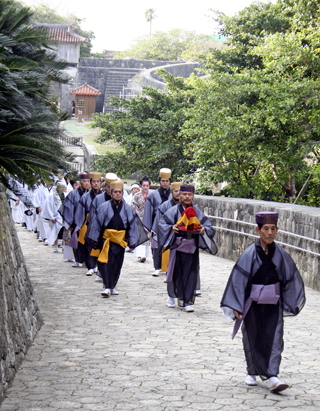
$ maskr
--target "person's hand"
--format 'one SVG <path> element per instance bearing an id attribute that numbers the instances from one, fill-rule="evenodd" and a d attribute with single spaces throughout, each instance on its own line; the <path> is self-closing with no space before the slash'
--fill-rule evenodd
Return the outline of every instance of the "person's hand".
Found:
<path id="1" fill-rule="evenodd" d="M 175 232 L 177 235 L 179 232 L 179 230 L 176 224 L 174 226 L 173 224 L 172 231 Z"/>
<path id="2" fill-rule="evenodd" d="M 203 235 L 204 235 L 205 231 L 205 230 L 204 226 L 200 225 L 200 233 L 198 234 Z"/>
<path id="3" fill-rule="evenodd" d="M 41 209 L 41 208 L 42 207 L 37 207 L 36 210 L 39 214 L 42 210 Z"/>
<path id="4" fill-rule="evenodd" d="M 18 199 L 15 203 L 15 204 L 17 207 L 20 202 L 20 199 Z"/>
<path id="5" fill-rule="evenodd" d="M 242 318 L 242 314 L 239 313 L 235 310 L 233 310 L 233 314 L 234 314 L 236 318 L 241 320 Z"/>
<path id="6" fill-rule="evenodd" d="M 52 221 L 52 223 L 56 223 L 56 219 L 50 220 Z"/>

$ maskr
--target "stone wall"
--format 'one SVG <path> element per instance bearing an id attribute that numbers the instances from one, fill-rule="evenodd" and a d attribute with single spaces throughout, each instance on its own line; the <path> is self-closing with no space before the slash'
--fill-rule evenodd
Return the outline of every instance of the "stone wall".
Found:
<path id="1" fill-rule="evenodd" d="M 74 79 L 75 87 L 82 85 L 86 82 L 90 85 L 96 88 L 101 92 L 101 96 L 97 97 L 96 102 L 96 112 L 103 112 L 104 107 L 105 95 L 106 89 L 116 81 L 117 79 L 114 73 L 119 72 L 119 80 L 126 72 L 128 75 L 123 83 L 123 86 L 127 86 L 128 78 L 133 77 L 142 70 L 163 66 L 175 64 L 174 62 L 165 61 L 147 60 L 123 59 L 91 58 L 87 57 L 85 58 L 80 58 L 77 75 Z M 115 95 L 119 97 L 118 91 Z"/>
<path id="2" fill-rule="evenodd" d="M 154 67 L 149 69 L 145 70 L 138 74 L 134 77 L 128 82 L 128 88 L 130 88 L 137 94 L 141 94 L 143 87 L 151 86 L 159 90 L 164 91 L 166 84 L 163 80 L 161 76 L 157 72 L 158 67 Z M 199 63 L 178 63 L 176 64 L 169 64 L 163 67 L 165 70 L 176 77 L 181 77 L 188 78 L 193 73 L 200 76 L 200 72 L 197 70 L 199 67 Z"/>
<path id="3" fill-rule="evenodd" d="M 9 207 L 3 187 L 0 184 L 0 286 L 0 374 L 1 378 L 0 393 L 0 403 L 8 386 L 8 385 L 13 378 L 36 334 L 42 324 L 42 319 L 36 301 L 16 232 Z"/>
<path id="4" fill-rule="evenodd" d="M 256 240 L 255 221 L 255 213 L 259 211 L 267 210 L 279 212 L 279 220 L 278 224 L 279 228 L 276 239 L 279 245 L 282 245 L 295 261 L 302 275 L 306 285 L 316 290 L 320 290 L 320 243 L 319 239 L 320 215 L 320 211 L 318 208 L 289 204 L 251 200 L 204 196 L 196 196 L 194 202 L 201 209 L 208 215 L 216 230 L 215 239 L 219 249 L 218 256 L 232 260 L 236 260 L 245 248 Z"/>

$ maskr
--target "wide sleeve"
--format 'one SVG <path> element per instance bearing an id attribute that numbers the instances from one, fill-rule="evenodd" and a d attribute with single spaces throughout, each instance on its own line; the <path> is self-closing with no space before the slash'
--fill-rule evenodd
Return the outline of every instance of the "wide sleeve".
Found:
<path id="1" fill-rule="evenodd" d="M 152 200 L 154 196 L 152 195 L 151 195 L 147 197 L 145 205 L 145 209 L 143 219 L 143 224 L 148 231 L 151 232 L 153 221 L 153 215 L 154 209 L 153 205 Z"/>
<path id="2" fill-rule="evenodd" d="M 252 262 L 254 257 L 254 249 L 255 245 L 253 244 L 246 249 L 239 258 L 232 270 L 227 283 L 220 305 L 225 314 L 227 318 L 230 318 L 230 313 L 234 310 L 242 314 L 244 310 L 245 298 L 245 293 L 248 282 L 251 277 L 252 266 Z"/>
<path id="3" fill-rule="evenodd" d="M 102 230 L 104 227 L 103 216 L 107 215 L 106 214 L 105 212 L 106 207 L 106 203 L 102 203 L 98 208 L 94 219 L 90 220 L 90 224 L 88 226 L 88 230 L 86 234 L 87 238 L 93 242 L 98 244 Z"/>
<path id="4" fill-rule="evenodd" d="M 173 242 L 175 238 L 175 234 L 172 230 L 173 225 L 177 222 L 178 219 L 174 212 L 176 207 L 172 207 L 163 214 L 160 218 L 158 226 L 158 240 L 159 250 L 162 252 L 165 248 L 169 248 L 170 246 Z"/>
<path id="5" fill-rule="evenodd" d="M 203 227 L 205 228 L 205 232 L 204 234 L 199 236 L 199 247 L 206 252 L 207 252 L 214 255 L 217 253 L 218 249 L 216 244 L 214 240 L 215 231 L 213 228 L 212 224 L 206 215 L 198 208 L 196 208 L 197 215 L 198 219 Z"/>
<path id="6" fill-rule="evenodd" d="M 275 264 L 277 265 L 277 270 L 279 274 L 281 281 L 281 287 L 282 303 L 285 316 L 295 316 L 301 311 L 305 304 L 306 300 L 304 285 L 304 283 L 299 271 L 296 266 L 296 265 L 288 253 L 281 247 L 276 247 L 282 257 L 279 263 L 275 260 Z"/>
<path id="7" fill-rule="evenodd" d="M 64 204 L 60 207 L 59 212 L 68 226 L 73 226 L 74 224 L 74 205 L 73 201 L 74 199 L 75 191 L 74 189 L 66 198 Z"/>
<path id="8" fill-rule="evenodd" d="M 83 226 L 85 219 L 86 210 L 85 207 L 86 195 L 88 194 L 86 194 L 82 196 L 79 201 L 75 208 L 74 219 L 75 224 L 80 228 Z"/>

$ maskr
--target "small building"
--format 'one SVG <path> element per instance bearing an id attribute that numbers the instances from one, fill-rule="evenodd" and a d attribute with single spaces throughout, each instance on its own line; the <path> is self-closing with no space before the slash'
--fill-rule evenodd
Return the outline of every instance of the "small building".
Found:
<path id="1" fill-rule="evenodd" d="M 80 45 L 89 42 L 86 38 L 75 33 L 71 25 L 69 24 L 34 23 L 32 27 L 40 27 L 44 30 L 47 31 L 50 44 L 52 49 L 57 55 L 58 59 L 65 61 L 68 65 L 62 71 L 71 78 L 75 78 L 77 75 L 80 56 Z M 52 100 L 57 101 L 62 111 L 71 113 L 72 107 L 69 99 L 70 95 L 69 93 L 73 85 L 54 82 L 53 83 L 51 88 Z"/>
<path id="2" fill-rule="evenodd" d="M 94 114 L 96 109 L 96 97 L 101 95 L 101 92 L 97 89 L 86 83 L 70 91 L 70 95 L 75 95 L 75 118 L 92 118 L 92 114 Z"/>
<path id="3" fill-rule="evenodd" d="M 56 53 L 58 58 L 63 60 L 67 62 L 68 66 L 72 66 L 77 67 L 79 62 L 80 56 L 80 45 L 88 42 L 88 40 L 84 37 L 75 33 L 71 25 L 69 24 L 62 24 L 40 23 L 34 23 L 32 27 L 40 27 L 48 32 L 48 36 L 51 46 Z"/>

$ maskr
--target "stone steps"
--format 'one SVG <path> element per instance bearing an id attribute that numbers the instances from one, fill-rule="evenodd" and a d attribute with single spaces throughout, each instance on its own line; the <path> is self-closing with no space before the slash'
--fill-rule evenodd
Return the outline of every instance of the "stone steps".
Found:
<path id="1" fill-rule="evenodd" d="M 120 69 L 116 70 L 108 70 L 105 90 L 104 101 L 104 112 L 110 112 L 114 111 L 114 107 L 108 105 L 109 100 L 110 102 L 110 97 L 113 96 L 120 97 L 120 93 L 123 89 L 123 87 L 127 86 L 128 80 L 138 74 L 140 70 L 136 69 Z"/>

